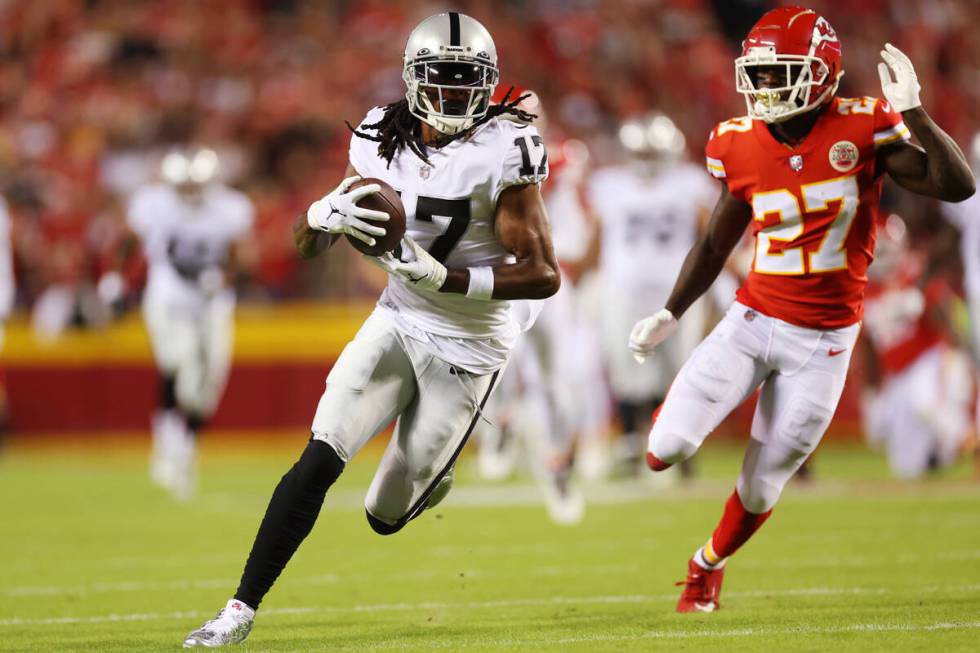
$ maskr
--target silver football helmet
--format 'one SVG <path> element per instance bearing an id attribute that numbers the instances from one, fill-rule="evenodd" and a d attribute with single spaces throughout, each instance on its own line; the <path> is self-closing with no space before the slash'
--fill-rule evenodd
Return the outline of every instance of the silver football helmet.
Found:
<path id="1" fill-rule="evenodd" d="M 625 121 L 619 129 L 619 141 L 631 156 L 644 159 L 663 159 L 676 160 L 683 157 L 686 144 L 684 136 L 671 119 L 657 110 L 642 116 Z"/>
<path id="2" fill-rule="evenodd" d="M 204 147 L 192 147 L 172 150 L 162 159 L 160 172 L 163 179 L 176 188 L 178 192 L 188 200 L 196 200 L 200 198 L 206 186 L 217 179 L 219 170 L 219 158 L 214 150 Z"/>
<path id="3" fill-rule="evenodd" d="M 168 182 L 176 186 L 188 184 L 205 185 L 216 178 L 219 166 L 218 156 L 214 150 L 207 148 L 190 148 L 171 151 L 163 159 L 161 165 L 161 176 Z"/>
<path id="4" fill-rule="evenodd" d="M 431 16 L 422 21 L 410 34 L 404 53 L 403 78 L 407 87 L 406 96 L 411 113 L 440 132 L 449 135 L 456 134 L 467 129 L 487 113 L 493 93 L 499 79 L 496 48 L 490 35 L 483 25 L 469 16 L 454 11 Z"/>
<path id="5" fill-rule="evenodd" d="M 658 167 L 674 164 L 684 159 L 686 151 L 686 140 L 683 134 L 668 116 L 658 111 L 654 111 L 645 115 L 628 120 L 621 125 L 618 135 L 621 144 L 633 160 L 652 167 Z"/>

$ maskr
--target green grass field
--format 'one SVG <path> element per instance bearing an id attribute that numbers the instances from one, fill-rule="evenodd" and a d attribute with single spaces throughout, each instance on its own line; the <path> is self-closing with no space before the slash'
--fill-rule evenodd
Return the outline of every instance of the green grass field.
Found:
<path id="1" fill-rule="evenodd" d="M 770 522 L 730 564 L 719 614 L 678 616 L 673 610 L 688 557 L 713 529 L 739 468 L 739 449 L 710 442 L 698 459 L 703 478 L 688 486 L 660 490 L 643 481 L 587 488 L 593 502 L 583 525 L 567 528 L 552 526 L 527 480 L 492 486 L 476 480 L 465 459 L 457 486 L 446 502 L 393 537 L 380 538 L 367 527 L 360 502 L 375 464 L 369 453 L 353 464 L 329 496 L 317 526 L 264 603 L 251 638 L 238 651 L 700 651 L 980 651 L 980 486 L 965 463 L 937 478 L 911 483 L 890 480 L 882 460 L 859 449 L 824 447 L 818 455 L 815 482 L 789 488 Z M 148 483 L 141 450 L 30 450 L 13 446 L 0 455 L 0 651 L 163 651 L 179 649 L 184 635 L 220 608 L 232 592 L 273 485 L 303 445 L 300 438 L 293 445 L 257 450 L 210 442 L 204 449 L 202 493 L 192 504 L 178 505 Z"/>

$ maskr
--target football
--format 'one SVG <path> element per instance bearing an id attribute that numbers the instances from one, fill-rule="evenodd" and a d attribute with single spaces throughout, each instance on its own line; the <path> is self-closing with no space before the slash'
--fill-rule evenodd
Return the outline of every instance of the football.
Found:
<path id="1" fill-rule="evenodd" d="M 362 253 L 374 256 L 378 256 L 396 249 L 405 233 L 406 227 L 406 217 L 404 207 L 397 192 L 392 187 L 382 180 L 375 178 L 363 178 L 352 185 L 351 189 L 370 184 L 376 184 L 380 186 L 380 191 L 368 195 L 359 200 L 357 206 L 368 209 L 385 212 L 389 215 L 389 220 L 385 222 L 376 222 L 366 221 L 386 228 L 386 235 L 376 238 L 376 245 L 370 246 L 348 234 L 347 239 L 353 247 Z"/>

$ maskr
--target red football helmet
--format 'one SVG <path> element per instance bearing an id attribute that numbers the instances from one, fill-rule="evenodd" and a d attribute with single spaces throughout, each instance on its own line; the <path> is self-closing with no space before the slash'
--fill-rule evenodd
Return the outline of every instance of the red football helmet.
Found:
<path id="1" fill-rule="evenodd" d="M 781 7 L 768 12 L 755 24 L 742 44 L 742 55 L 736 59 L 736 85 L 738 92 L 744 95 L 749 115 L 769 123 L 780 122 L 821 105 L 832 97 L 843 74 L 841 45 L 836 32 L 827 21 L 812 10 L 801 7 Z M 782 80 L 773 86 L 773 78 Z"/>

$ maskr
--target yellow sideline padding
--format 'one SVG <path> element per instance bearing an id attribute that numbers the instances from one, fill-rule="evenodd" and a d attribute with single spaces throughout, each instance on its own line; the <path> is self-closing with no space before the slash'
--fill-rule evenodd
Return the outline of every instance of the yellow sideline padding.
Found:
<path id="1" fill-rule="evenodd" d="M 301 362 L 320 363 L 334 360 L 372 310 L 374 303 L 315 303 L 240 306 L 236 315 L 234 358 L 236 362 L 257 363 Z M 106 327 L 70 330 L 56 340 L 46 341 L 38 338 L 32 330 L 27 316 L 17 314 L 6 324 L 3 350 L 0 354 L 0 366 L 19 367 L 82 367 L 91 365 L 152 363 L 152 353 L 139 310 L 134 310 Z"/>

